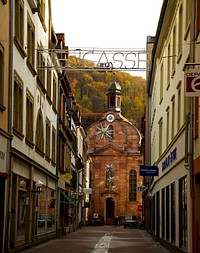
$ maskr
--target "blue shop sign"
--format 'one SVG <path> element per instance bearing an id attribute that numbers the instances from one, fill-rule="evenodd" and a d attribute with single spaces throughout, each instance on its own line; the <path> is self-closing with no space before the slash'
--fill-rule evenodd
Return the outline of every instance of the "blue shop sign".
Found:
<path id="1" fill-rule="evenodd" d="M 174 162 L 175 159 L 176 161 L 177 155 L 177 148 L 174 148 L 174 150 L 170 152 L 170 153 L 165 159 L 162 163 L 162 171 L 163 171 L 168 167 Z"/>
<path id="2" fill-rule="evenodd" d="M 140 176 L 158 176 L 158 167 L 156 166 L 150 166 L 140 165 Z"/>

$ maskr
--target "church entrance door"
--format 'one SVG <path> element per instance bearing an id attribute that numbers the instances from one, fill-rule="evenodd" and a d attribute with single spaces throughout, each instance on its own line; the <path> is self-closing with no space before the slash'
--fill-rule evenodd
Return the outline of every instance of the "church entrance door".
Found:
<path id="1" fill-rule="evenodd" d="M 115 211 L 114 213 L 115 209 L 114 211 L 115 207 L 115 203 L 113 198 L 107 198 L 106 201 L 106 224 L 110 224 L 108 225 L 114 224 L 114 215 Z"/>

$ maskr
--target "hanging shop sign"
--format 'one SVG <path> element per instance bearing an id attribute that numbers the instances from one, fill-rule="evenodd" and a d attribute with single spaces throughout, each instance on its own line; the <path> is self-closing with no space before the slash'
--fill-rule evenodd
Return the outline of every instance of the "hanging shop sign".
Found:
<path id="1" fill-rule="evenodd" d="M 140 165 L 140 176 L 158 176 L 158 167 L 156 166 L 150 166 Z"/>
<path id="2" fill-rule="evenodd" d="M 72 175 L 70 173 L 66 173 L 62 175 L 62 178 L 65 180 L 71 180 L 72 179 Z"/>
<path id="3" fill-rule="evenodd" d="M 200 69 L 187 69 L 189 70 L 185 71 L 185 95 L 188 96 L 192 97 L 196 96 L 200 96 Z"/>

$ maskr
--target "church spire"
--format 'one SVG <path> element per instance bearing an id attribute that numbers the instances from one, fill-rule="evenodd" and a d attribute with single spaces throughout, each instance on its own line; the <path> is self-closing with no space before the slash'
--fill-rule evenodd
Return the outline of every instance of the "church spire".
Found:
<path id="1" fill-rule="evenodd" d="M 114 73 L 114 76 L 112 84 L 108 87 L 106 95 L 107 95 L 107 110 L 111 110 L 119 112 L 121 112 L 121 87 L 116 81 L 116 73 Z"/>

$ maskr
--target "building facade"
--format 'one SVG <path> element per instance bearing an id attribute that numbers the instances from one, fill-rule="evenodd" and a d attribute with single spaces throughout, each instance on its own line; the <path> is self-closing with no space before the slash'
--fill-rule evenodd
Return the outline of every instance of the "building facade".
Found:
<path id="1" fill-rule="evenodd" d="M 91 179 L 88 175 L 90 167 L 87 157 L 86 135 L 80 121 L 81 117 L 67 77 L 64 69 L 68 55 L 68 50 L 65 45 L 64 34 L 55 34 L 52 22 L 51 11 L 51 0 L 6 1 L 2 0 L 0 4 L 0 31 L 0 120 L 0 197 L 0 252 L 16 252 L 65 233 L 75 230 L 86 217 L 85 201 L 88 194 L 83 192 L 86 187 L 86 178 Z M 84 171 L 87 166 L 87 173 Z"/>
<path id="2" fill-rule="evenodd" d="M 100 119 L 92 124 L 86 129 L 88 146 L 88 153 L 90 156 L 92 161 L 91 165 L 92 179 L 92 190 L 90 214 L 89 221 L 98 219 L 107 224 L 113 224 L 115 216 L 119 216 L 123 219 L 125 215 L 133 215 L 141 219 L 142 209 L 142 193 L 138 191 L 138 186 L 143 186 L 143 179 L 140 175 L 139 166 L 143 161 L 143 157 L 140 151 L 141 137 L 140 133 L 136 127 L 131 124 L 128 120 L 121 115 L 121 86 L 115 81 L 109 86 L 107 94 L 108 99 L 106 111 Z"/>
<path id="3" fill-rule="evenodd" d="M 194 105 L 194 127 L 193 125 L 194 133 L 194 143 L 192 143 L 192 145 L 194 144 L 194 153 L 193 157 L 194 161 L 193 167 L 194 171 L 190 174 L 193 178 L 192 182 L 193 186 L 192 191 L 193 191 L 192 206 L 193 213 L 192 214 L 193 219 L 192 220 L 192 228 L 193 234 L 192 238 L 193 252 L 195 253 L 200 252 L 200 168 L 199 164 L 200 158 L 200 141 L 199 136 L 200 130 L 199 117 L 200 119 L 199 100 L 199 94 L 193 98 L 192 102 Z M 199 74 L 200 58 L 200 1 L 198 0 L 195 2 L 194 11 L 194 19 L 193 30 L 194 38 L 192 46 L 194 51 L 193 60 L 192 58 L 191 64 L 193 61 L 194 65 L 189 65 L 196 70 L 192 70 Z"/>
<path id="4" fill-rule="evenodd" d="M 193 100 L 186 95 L 185 90 L 185 73 L 189 68 L 193 67 L 194 57 L 194 27 L 196 23 L 195 18 L 197 12 L 196 5 L 196 1 L 184 0 L 170 1 L 163 1 L 161 13 L 155 38 L 149 38 L 147 48 L 152 48 L 150 66 L 150 71 L 147 76 L 147 94 L 146 117 L 145 150 L 145 164 L 149 166 L 154 165 L 158 166 L 159 170 L 159 175 L 148 180 L 149 184 L 148 191 L 145 192 L 145 205 L 149 210 L 150 216 L 147 217 L 148 225 L 156 239 L 160 241 L 173 252 L 199 252 L 194 250 L 194 240 L 198 240 L 194 232 L 193 197 L 194 197 L 193 184 L 193 122 Z M 150 45 L 153 41 L 153 47 Z"/>
<path id="5" fill-rule="evenodd" d="M 0 76 L 0 137 L 0 252 L 3 253 L 5 248 L 6 240 L 8 231 L 7 220 L 6 218 L 8 214 L 8 198 L 9 200 L 8 190 L 10 181 L 9 174 L 10 171 L 9 156 L 11 140 L 11 120 L 10 122 L 11 113 L 10 109 L 11 103 L 10 97 L 11 87 L 10 83 L 11 75 L 11 63 L 10 59 L 11 55 L 11 23 L 12 21 L 10 12 L 11 10 L 10 1 L 6 1 L 2 0 L 0 3 L 0 15 L 1 19 L 0 26 Z"/>
<path id="6" fill-rule="evenodd" d="M 7 247 L 12 251 L 19 250 L 56 236 L 56 210 L 55 205 L 58 176 L 56 165 L 57 100 L 58 90 L 58 75 L 56 69 L 51 67 L 55 64 L 55 56 L 50 53 L 51 49 L 55 48 L 57 41 L 52 25 L 50 1 L 36 1 L 30 0 L 26 1 L 16 0 L 12 1 L 14 30 L 13 31 L 13 68 L 12 72 L 13 78 L 12 87 L 13 85 L 12 99 L 13 103 L 12 112 L 12 132 L 13 136 L 11 154 L 11 167 L 9 192 L 10 194 L 9 210 L 10 214 L 8 220 L 9 226 L 8 243 Z"/>

